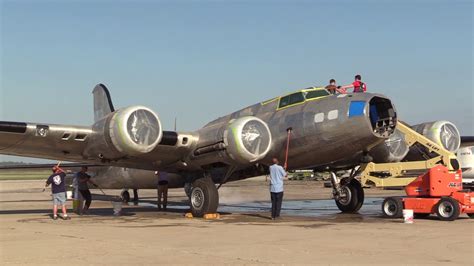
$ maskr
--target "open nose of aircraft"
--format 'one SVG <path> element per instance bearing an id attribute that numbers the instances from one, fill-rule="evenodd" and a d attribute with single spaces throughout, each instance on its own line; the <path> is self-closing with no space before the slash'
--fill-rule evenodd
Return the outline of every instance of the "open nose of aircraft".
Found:
<path id="1" fill-rule="evenodd" d="M 387 138 L 394 133 L 396 127 L 397 121 L 397 114 L 395 108 L 392 103 L 390 99 L 382 96 L 374 96 L 368 99 L 368 117 L 374 134 L 379 137 L 383 138 Z M 353 101 L 350 105 L 349 110 L 349 117 L 352 111 L 357 111 L 357 102 Z"/>

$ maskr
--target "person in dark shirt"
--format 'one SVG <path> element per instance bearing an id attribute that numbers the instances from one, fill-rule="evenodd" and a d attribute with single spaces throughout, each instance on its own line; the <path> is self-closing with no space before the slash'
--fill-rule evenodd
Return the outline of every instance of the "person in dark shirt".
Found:
<path id="1" fill-rule="evenodd" d="M 337 88 L 336 84 L 336 80 L 335 79 L 331 79 L 329 82 L 329 85 L 328 85 L 324 88 L 329 91 L 332 94 L 336 94 Z"/>
<path id="2" fill-rule="evenodd" d="M 57 213 L 58 205 L 61 205 L 62 211 L 63 216 L 61 217 L 65 220 L 69 220 L 71 218 L 67 215 L 66 206 L 66 195 L 65 180 L 66 174 L 62 169 L 57 166 L 52 168 L 53 173 L 47 180 L 43 192 L 50 184 L 51 186 L 53 202 L 53 220 L 57 220 L 58 216 Z"/>
<path id="3" fill-rule="evenodd" d="M 84 206 L 80 214 L 84 214 L 88 211 L 91 204 L 92 198 L 88 185 L 88 183 L 90 183 L 97 187 L 97 183 L 96 185 L 91 179 L 90 180 L 91 176 L 87 174 L 88 167 L 87 166 L 83 166 L 80 172 L 76 173 L 76 177 L 78 181 L 78 189 L 80 193 L 85 200 L 86 201 Z"/>

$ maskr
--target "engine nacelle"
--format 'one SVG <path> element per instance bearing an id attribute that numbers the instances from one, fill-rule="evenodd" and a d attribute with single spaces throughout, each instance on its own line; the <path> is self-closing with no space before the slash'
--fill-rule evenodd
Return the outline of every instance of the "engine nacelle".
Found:
<path id="1" fill-rule="evenodd" d="M 439 145 L 443 146 L 443 147 L 451 152 L 455 152 L 459 149 L 461 141 L 459 132 L 456 126 L 452 123 L 448 121 L 435 121 L 433 122 L 424 123 L 412 126 L 411 128 Z"/>
<path id="2" fill-rule="evenodd" d="M 382 143 L 378 145 L 371 150 L 371 154 L 373 157 L 375 163 L 398 162 L 402 160 L 408 153 L 410 149 L 405 141 L 405 137 L 403 133 L 396 129 L 392 135 L 386 140 Z"/>
<path id="3" fill-rule="evenodd" d="M 385 162 L 398 162 L 405 158 L 411 160 L 419 160 L 423 159 L 418 149 L 410 149 L 406 143 L 404 134 L 397 129 L 386 141 L 372 149 L 371 154 L 374 158 L 374 162 L 378 163 Z M 450 122 L 446 121 L 435 121 L 412 126 L 411 128 L 439 145 L 452 152 L 456 152 L 460 146 L 460 135 L 456 126 Z"/>
<path id="4" fill-rule="evenodd" d="M 141 106 L 133 106 L 120 109 L 108 115 L 104 118 L 93 125 L 94 134 L 89 143 L 85 153 L 89 156 L 98 156 L 107 159 L 114 159 L 126 156 L 134 156 L 151 152 L 158 144 L 161 140 L 162 136 L 162 127 L 158 116 L 149 108 Z"/>
<path id="5" fill-rule="evenodd" d="M 244 164 L 255 162 L 265 157 L 268 152 L 270 151 L 272 140 L 271 132 L 267 124 L 259 118 L 251 116 L 242 117 L 235 120 L 231 120 L 228 126 L 224 132 L 224 142 L 226 146 L 226 153 L 231 159 L 239 163 Z"/>

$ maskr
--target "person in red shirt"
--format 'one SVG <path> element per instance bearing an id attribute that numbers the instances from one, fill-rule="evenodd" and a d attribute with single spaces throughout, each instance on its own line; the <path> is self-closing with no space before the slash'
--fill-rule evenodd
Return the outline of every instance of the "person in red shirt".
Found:
<path id="1" fill-rule="evenodd" d="M 365 83 L 361 81 L 361 75 L 356 75 L 355 77 L 355 81 L 352 83 L 348 85 L 343 86 L 339 89 L 345 91 L 346 89 L 353 88 L 353 92 L 356 93 L 362 92 L 366 92 L 367 88 L 366 84 Z"/>

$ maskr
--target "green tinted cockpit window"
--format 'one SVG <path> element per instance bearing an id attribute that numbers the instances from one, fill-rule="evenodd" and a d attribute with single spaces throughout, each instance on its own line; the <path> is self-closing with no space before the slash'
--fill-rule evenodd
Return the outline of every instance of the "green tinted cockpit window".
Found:
<path id="1" fill-rule="evenodd" d="M 314 90 L 312 91 L 308 91 L 306 95 L 306 99 L 318 98 L 319 97 L 327 96 L 330 94 L 325 90 Z"/>
<path id="2" fill-rule="evenodd" d="M 285 106 L 289 105 L 290 96 L 288 95 L 289 96 L 282 97 L 280 100 L 279 104 L 279 108 L 285 107 Z"/>
<path id="3" fill-rule="evenodd" d="M 298 93 L 294 93 L 281 98 L 280 100 L 279 107 L 280 108 L 286 107 L 286 106 L 298 103 L 304 102 L 305 98 L 302 92 L 296 92 Z"/>

